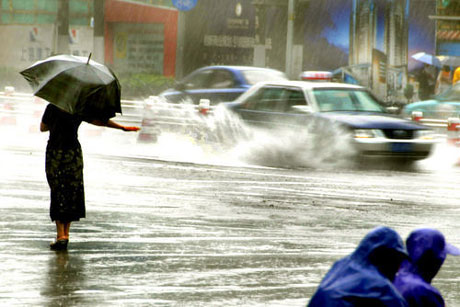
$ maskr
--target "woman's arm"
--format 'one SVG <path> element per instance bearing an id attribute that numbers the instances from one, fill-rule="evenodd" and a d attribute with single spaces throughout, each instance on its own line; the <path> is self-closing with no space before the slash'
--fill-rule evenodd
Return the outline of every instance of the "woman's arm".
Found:
<path id="1" fill-rule="evenodd" d="M 43 132 L 49 131 L 49 127 L 45 124 L 42 122 L 40 124 L 40 131 Z"/>
<path id="2" fill-rule="evenodd" d="M 109 119 L 109 120 L 105 122 L 101 120 L 94 120 L 90 122 L 92 124 L 98 126 L 107 127 L 115 129 L 117 129 L 125 131 L 137 131 L 141 129 L 139 127 L 131 126 L 124 126 L 117 123 L 116 122 Z"/>

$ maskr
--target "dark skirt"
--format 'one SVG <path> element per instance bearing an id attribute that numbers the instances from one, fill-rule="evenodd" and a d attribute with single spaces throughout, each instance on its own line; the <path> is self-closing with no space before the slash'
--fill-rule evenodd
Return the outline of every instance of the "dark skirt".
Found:
<path id="1" fill-rule="evenodd" d="M 51 193 L 50 216 L 52 221 L 69 222 L 78 220 L 85 217 L 85 203 L 83 177 L 83 158 L 81 148 L 67 150 L 53 149 L 47 149 L 46 154 L 46 174 L 48 183 L 50 187 Z"/>

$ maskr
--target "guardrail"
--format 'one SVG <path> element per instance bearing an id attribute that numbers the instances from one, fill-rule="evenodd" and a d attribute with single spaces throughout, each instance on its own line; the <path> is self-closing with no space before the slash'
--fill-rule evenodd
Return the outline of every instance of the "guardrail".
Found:
<path id="1" fill-rule="evenodd" d="M 143 116 L 145 109 L 155 112 L 155 122 L 165 124 L 172 123 L 176 124 L 184 120 L 183 117 L 184 113 L 213 113 L 213 106 L 202 106 L 190 104 L 179 104 L 169 103 L 160 100 L 153 96 L 145 100 L 121 100 L 122 114 L 117 114 L 115 120 L 123 124 L 136 125 L 141 125 L 143 120 Z M 11 122 L 14 117 L 37 117 L 41 116 L 47 103 L 46 101 L 40 98 L 36 97 L 29 93 L 9 92 L 0 92 L 0 124 L 6 121 Z"/>
<path id="2" fill-rule="evenodd" d="M 168 103 L 159 99 L 154 96 L 144 100 L 121 100 L 122 114 L 117 114 L 115 120 L 123 124 L 136 125 L 145 125 L 147 128 L 156 124 L 168 125 L 193 125 L 193 121 L 190 121 L 190 114 L 204 114 L 213 113 L 215 107 L 189 104 L 180 104 Z M 40 117 L 47 102 L 29 93 L 23 93 L 11 91 L 0 92 L 0 124 L 11 123 L 19 117 Z M 448 123 L 448 119 L 441 119 L 419 118 L 417 121 L 434 129 L 440 132 L 447 132 Z M 145 112 L 149 112 L 155 116 L 143 120 Z M 154 120 L 155 124 L 148 122 Z"/>
<path id="3" fill-rule="evenodd" d="M 27 116 L 37 117 L 38 113 L 41 115 L 47 102 L 44 100 L 27 93 L 9 92 L 0 92 L 0 123 L 5 120 L 6 117 Z M 126 100 L 121 100 L 122 114 L 117 114 L 116 119 L 122 123 L 139 124 L 142 122 L 142 117 L 144 106 L 144 101 Z"/>
<path id="4" fill-rule="evenodd" d="M 438 119 L 423 118 L 416 121 L 419 122 L 425 125 L 429 126 L 433 128 L 447 128 L 447 126 L 448 120 Z M 405 119 L 412 120 L 411 118 L 407 118 Z"/>

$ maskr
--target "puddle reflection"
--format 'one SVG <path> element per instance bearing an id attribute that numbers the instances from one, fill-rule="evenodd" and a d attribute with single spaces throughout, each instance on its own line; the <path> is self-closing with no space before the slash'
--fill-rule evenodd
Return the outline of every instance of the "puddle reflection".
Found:
<path id="1" fill-rule="evenodd" d="M 46 298 L 46 306 L 66 306 L 73 305 L 78 306 L 84 298 L 77 293 L 85 288 L 85 276 L 84 272 L 85 262 L 77 255 L 68 253 L 67 251 L 59 251 L 49 258 L 47 273 L 44 280 L 45 282 L 41 295 Z"/>

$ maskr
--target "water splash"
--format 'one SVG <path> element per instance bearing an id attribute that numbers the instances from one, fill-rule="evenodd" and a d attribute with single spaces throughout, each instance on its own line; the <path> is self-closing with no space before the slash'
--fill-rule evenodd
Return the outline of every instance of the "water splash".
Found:
<path id="1" fill-rule="evenodd" d="M 221 105 L 213 108 L 211 114 L 203 115 L 197 106 L 187 103 L 171 105 L 156 98 L 149 102 L 143 124 L 144 134 L 150 135 L 150 142 L 145 142 L 147 137 L 140 135 L 140 142 L 150 143 L 151 152 L 157 155 L 178 158 L 183 158 L 184 154 L 195 161 L 220 162 L 226 164 L 251 164 L 275 167 L 313 167 L 342 166 L 349 163 L 351 157 L 355 152 L 349 138 L 349 134 L 337 125 L 329 125 L 318 130 L 318 122 L 312 122 L 304 126 L 293 128 L 281 128 L 274 131 L 268 131 L 249 126 L 236 115 Z"/>
<path id="2" fill-rule="evenodd" d="M 444 140 L 440 140 L 436 145 L 433 150 L 432 154 L 426 159 L 419 162 L 420 167 L 425 170 L 443 172 L 449 171 L 453 171 L 457 172 L 460 165 L 460 147 L 449 144 Z"/>
<path id="3" fill-rule="evenodd" d="M 135 102 L 139 105 L 145 104 L 145 109 L 133 115 L 138 121 L 144 114 L 144 122 L 141 133 L 128 133 L 117 130 L 98 127 L 83 123 L 78 135 L 85 154 L 97 154 L 139 157 L 236 166 L 251 166 L 332 168 L 353 166 L 354 151 L 347 133 L 340 127 L 334 125 L 315 130 L 309 124 L 299 129 L 279 129 L 269 132 L 249 126 L 238 117 L 222 106 L 213 107 L 208 115 L 201 114 L 198 106 L 186 101 L 180 104 L 171 104 L 155 96 L 144 102 Z M 13 114 L 1 114 L 3 119 L 7 116 L 11 117 L 11 122 L 0 122 L 0 130 L 2 137 L 0 148 L 44 152 L 49 134 L 38 132 L 40 117 L 46 104 L 31 100 L 30 103 L 15 103 L 14 108 L 22 111 Z M 460 172 L 460 148 L 449 144 L 445 139 L 440 139 L 429 158 L 416 163 L 416 170 L 443 173 Z M 142 140 L 142 135 L 154 136 L 149 140 Z M 321 132 L 312 134 L 312 130 Z M 122 119 L 130 118 L 125 115 Z"/>
<path id="4" fill-rule="evenodd" d="M 261 165 L 292 168 L 302 167 L 327 168 L 343 167 L 352 165 L 352 157 L 356 154 L 350 140 L 348 133 L 338 126 L 331 127 L 327 130 L 317 131 L 313 132 L 312 126 L 306 126 L 299 129 L 284 129 L 273 132 L 269 132 L 257 129 L 253 129 L 251 139 L 239 142 L 231 151 L 242 159 L 251 163 Z"/>

